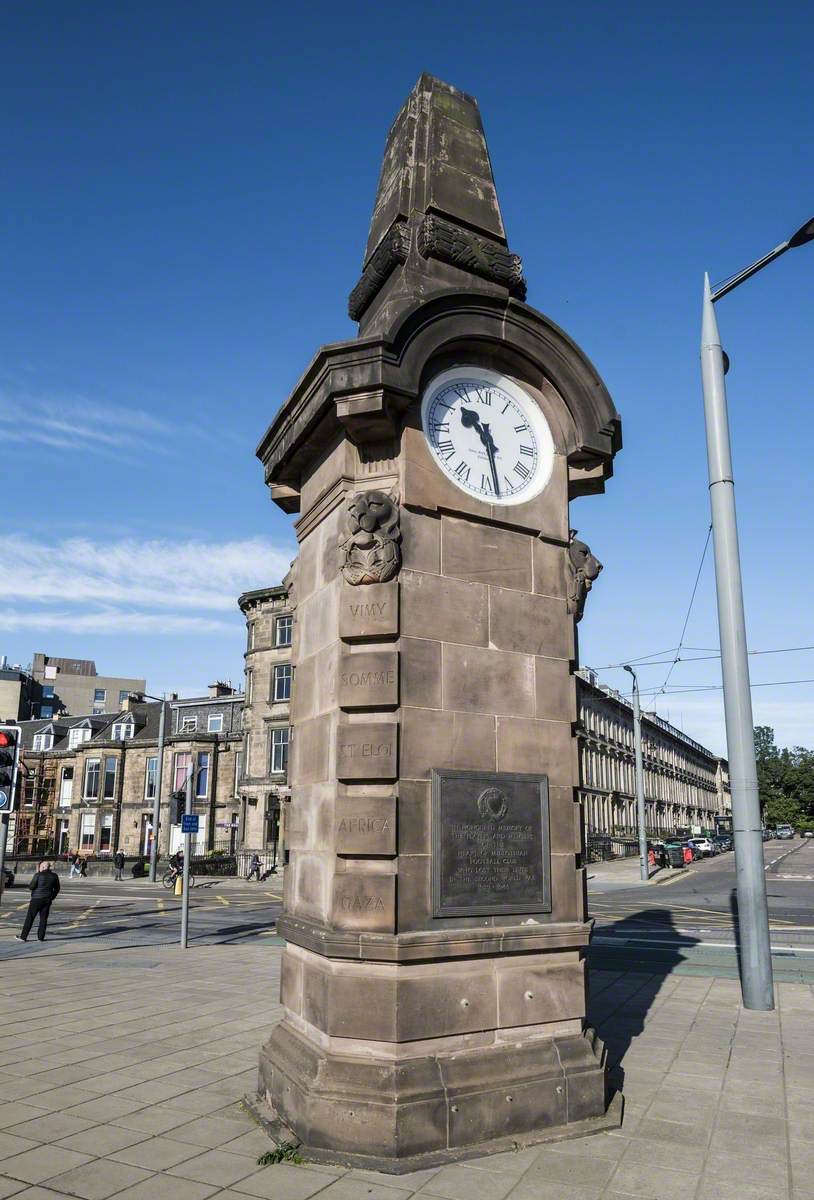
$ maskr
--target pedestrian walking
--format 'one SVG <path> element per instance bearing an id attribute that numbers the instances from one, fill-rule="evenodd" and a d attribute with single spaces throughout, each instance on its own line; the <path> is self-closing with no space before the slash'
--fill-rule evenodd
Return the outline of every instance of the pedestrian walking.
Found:
<path id="1" fill-rule="evenodd" d="M 16 940 L 26 942 L 35 917 L 39 916 L 37 937 L 40 942 L 44 941 L 51 904 L 59 892 L 60 884 L 58 875 L 52 870 L 50 861 L 42 860 L 29 885 L 32 894 L 20 935 L 15 935 Z"/>
<path id="2" fill-rule="evenodd" d="M 259 855 L 255 853 L 250 862 L 250 869 L 247 877 L 247 881 L 252 879 L 253 876 L 256 876 L 257 882 L 260 883 L 260 875 L 262 863 Z"/>
<path id="3" fill-rule="evenodd" d="M 79 873 L 81 878 L 87 878 L 87 867 L 88 865 L 86 857 L 80 855 L 79 862 Z"/>
<path id="4" fill-rule="evenodd" d="M 80 865 L 81 861 L 79 853 L 75 851 L 69 855 L 69 864 L 70 862 L 69 878 L 73 878 L 74 874 L 79 875 L 80 873 Z"/>
<path id="5" fill-rule="evenodd" d="M 125 856 L 123 850 L 119 848 L 114 857 L 114 863 L 115 871 L 114 880 L 123 881 L 123 871 L 125 864 Z"/>

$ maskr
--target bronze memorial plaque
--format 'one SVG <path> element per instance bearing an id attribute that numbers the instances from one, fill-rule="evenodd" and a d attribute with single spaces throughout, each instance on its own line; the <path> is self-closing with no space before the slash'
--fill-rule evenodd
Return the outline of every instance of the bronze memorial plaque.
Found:
<path id="1" fill-rule="evenodd" d="M 433 834 L 433 915 L 437 917 L 488 915 L 551 911 L 548 792 L 548 778 L 544 775 L 432 769 Z"/>

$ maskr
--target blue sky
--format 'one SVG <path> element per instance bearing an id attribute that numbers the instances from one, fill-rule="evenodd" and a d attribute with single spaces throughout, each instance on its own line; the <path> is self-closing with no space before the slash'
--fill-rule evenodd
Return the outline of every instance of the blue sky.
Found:
<path id="1" fill-rule="evenodd" d="M 4 218 L 0 242 L 0 415 L 2 419 L 0 651 L 25 664 L 35 650 L 96 658 L 100 671 L 147 676 L 151 689 L 198 690 L 216 676 L 241 677 L 244 634 L 235 595 L 279 578 L 294 551 L 293 525 L 268 500 L 253 447 L 318 345 L 355 335 L 345 302 L 359 272 L 386 129 L 421 70 L 429 70 L 479 98 L 511 246 L 524 257 L 530 301 L 566 328 L 599 367 L 622 415 L 625 445 L 605 496 L 577 501 L 571 520 L 605 564 L 580 629 L 583 662 L 599 667 L 676 648 L 709 523 L 698 357 L 702 271 L 720 280 L 768 250 L 814 212 L 812 91 L 814 12 L 807 4 L 646 5 L 489 3 L 333 4 L 105 2 L 7 0 L 0 10 Z M 750 646 L 761 651 L 812 644 L 811 480 L 814 247 L 793 252 L 719 305 L 719 322 L 732 363 L 729 384 Z M 814 651 L 754 657 L 755 719 L 775 725 L 780 743 L 814 743 L 814 686 L 778 682 L 814 677 Z M 671 691 L 657 699 L 657 711 L 722 751 L 721 692 Z M 713 577 L 708 553 L 684 642 L 691 647 L 717 647 Z M 719 684 L 716 661 L 679 663 L 668 688 Z M 660 687 L 669 666 L 642 668 L 642 691 Z M 623 687 L 622 672 L 605 670 L 602 678 Z"/>

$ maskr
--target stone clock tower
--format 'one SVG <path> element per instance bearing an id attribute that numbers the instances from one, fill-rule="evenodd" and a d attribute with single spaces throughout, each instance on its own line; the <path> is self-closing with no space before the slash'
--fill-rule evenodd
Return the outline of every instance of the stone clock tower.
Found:
<path id="1" fill-rule="evenodd" d="M 620 442 L 619 418 L 601 379 L 580 349 L 549 318 L 526 305 L 521 261 L 508 247 L 475 99 L 425 74 L 408 97 L 388 136 L 362 274 L 349 299 L 359 338 L 319 350 L 257 449 L 275 502 L 297 517 L 299 552 L 292 575 L 295 623 L 289 847 L 283 918 L 282 1018 L 260 1053 L 260 1095 L 309 1154 L 397 1170 L 618 1124 L 619 1101 L 609 1104 L 602 1045 L 587 1025 L 584 949 L 588 940 L 575 722 L 575 621 L 599 564 L 569 530 L 569 498 L 602 490 Z"/>

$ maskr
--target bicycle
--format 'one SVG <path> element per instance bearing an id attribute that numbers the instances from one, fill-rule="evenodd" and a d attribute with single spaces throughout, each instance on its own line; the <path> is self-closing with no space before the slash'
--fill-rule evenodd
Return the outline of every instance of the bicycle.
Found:
<path id="1" fill-rule="evenodd" d="M 174 868 L 170 868 L 164 875 L 162 879 L 163 886 L 169 890 L 173 890 L 177 879 L 183 874 Z M 188 881 L 189 887 L 191 890 L 195 885 L 195 878 L 190 873 Z"/>

